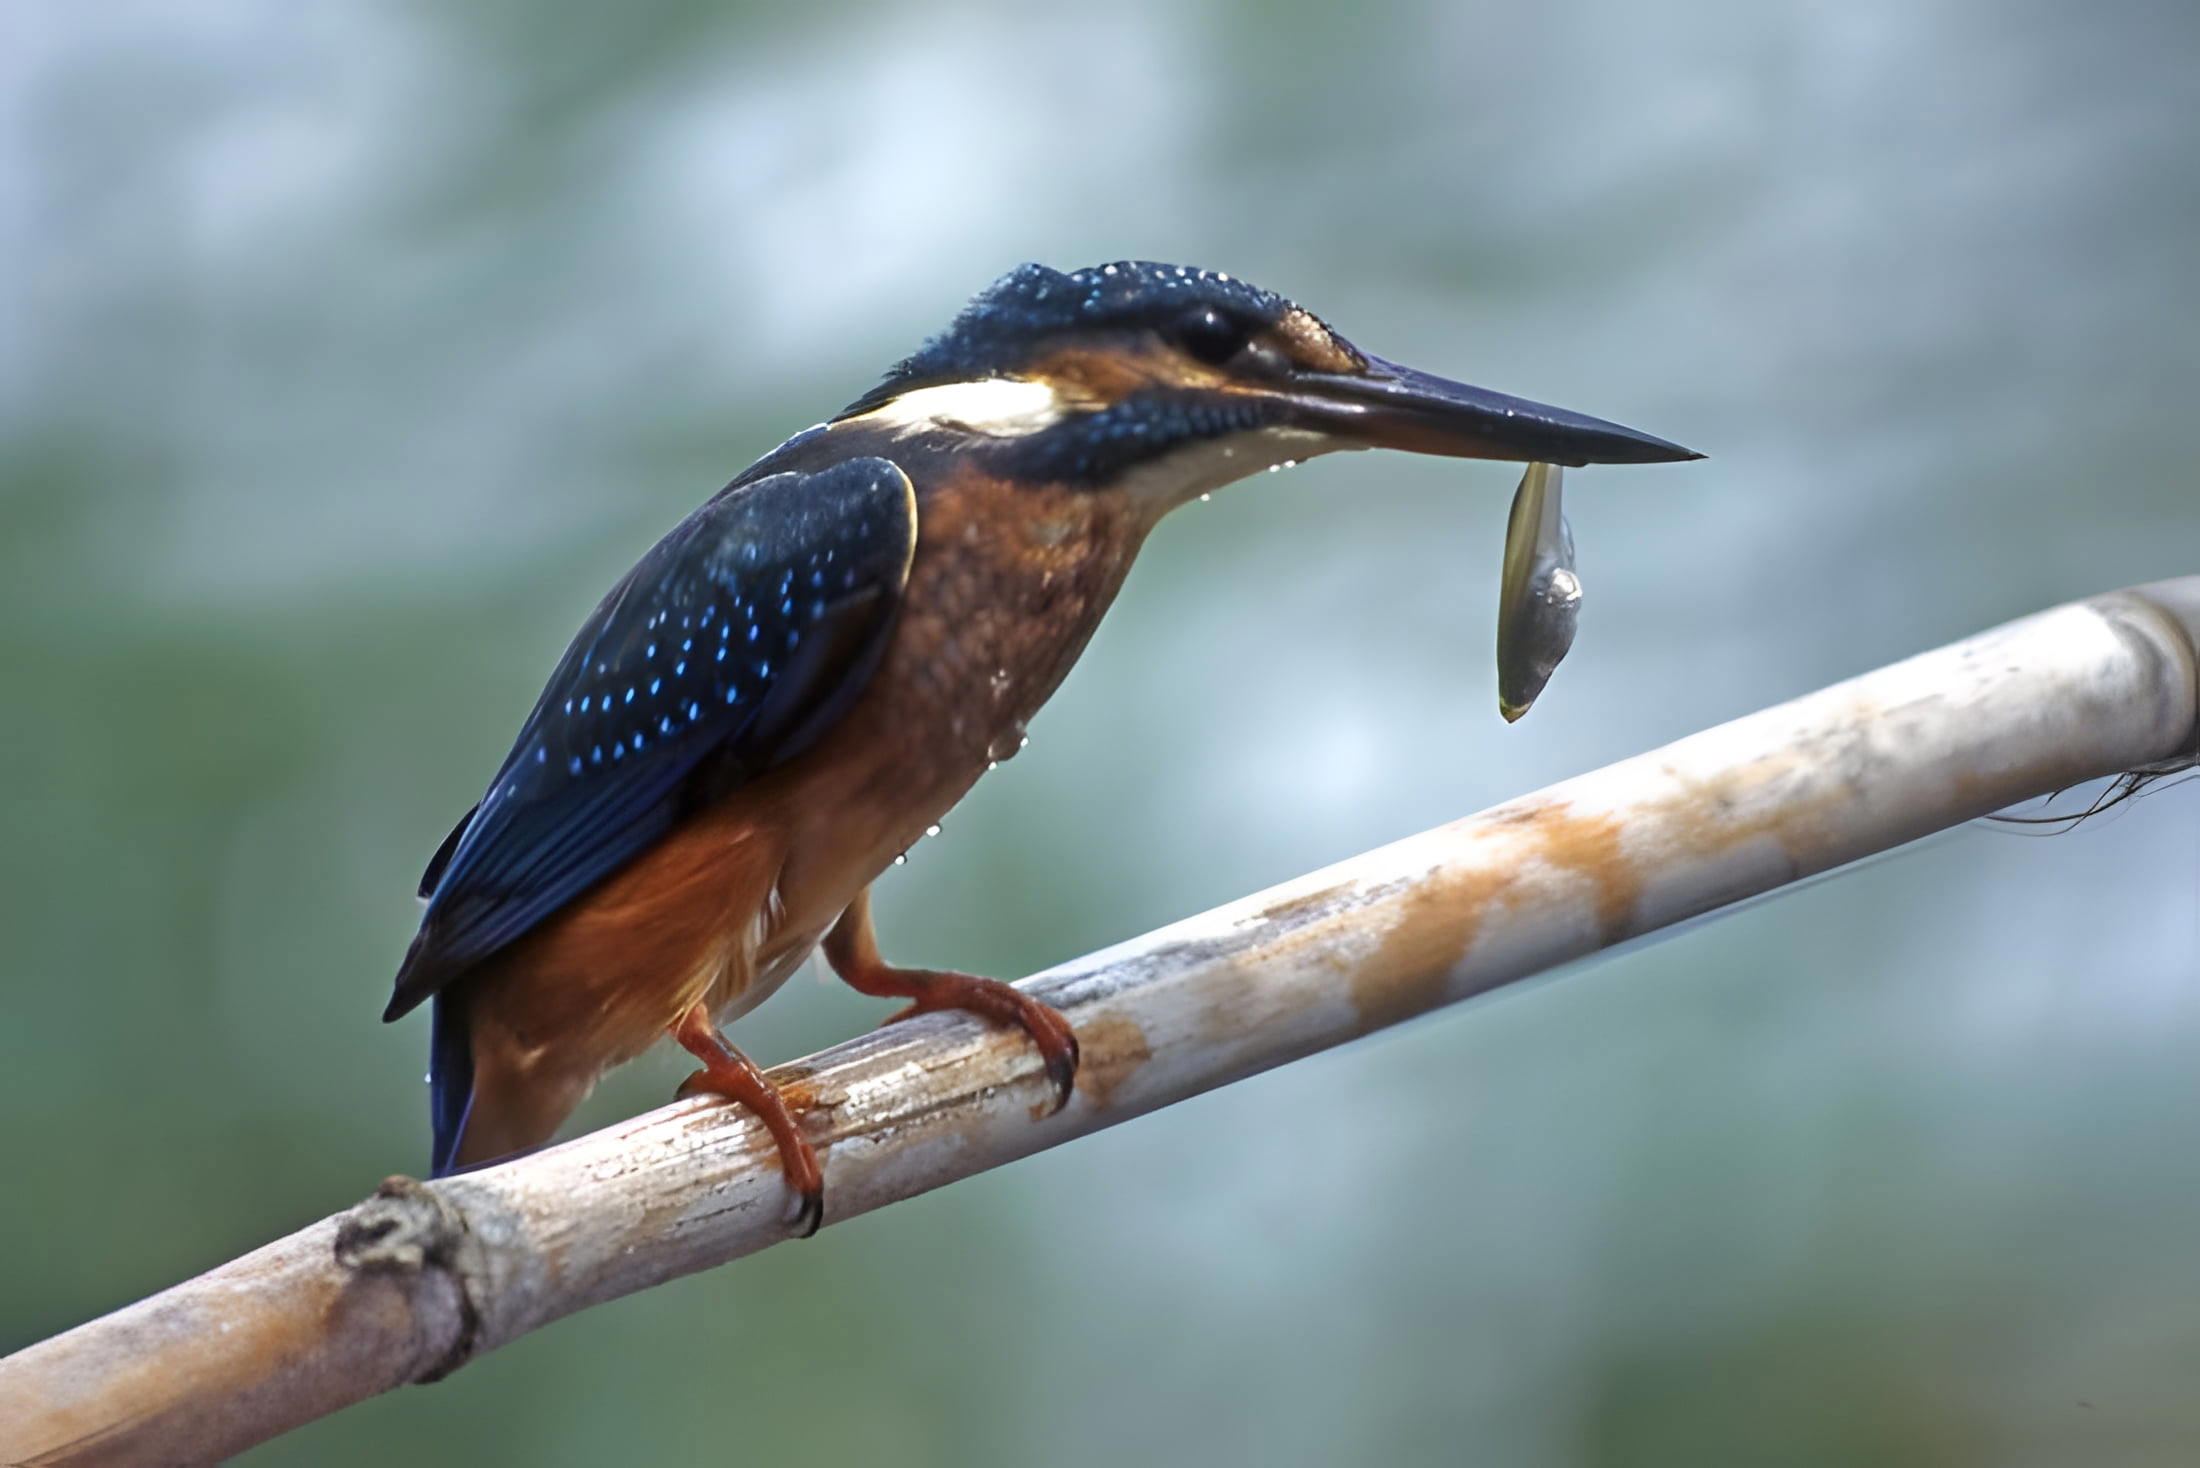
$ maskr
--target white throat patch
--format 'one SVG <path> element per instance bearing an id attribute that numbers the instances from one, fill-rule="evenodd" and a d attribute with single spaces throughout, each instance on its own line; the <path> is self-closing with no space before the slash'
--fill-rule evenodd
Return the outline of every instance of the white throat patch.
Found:
<path id="1" fill-rule="evenodd" d="M 1332 436 L 1298 428 L 1270 427 L 1199 441 L 1173 450 L 1124 474 L 1116 485 L 1122 492 L 1149 505 L 1157 515 L 1207 493 L 1264 470 L 1287 468 L 1312 457 L 1353 446 Z"/>
<path id="2" fill-rule="evenodd" d="M 898 435 L 937 429 L 966 432 L 990 437 L 1011 438 L 1037 433 L 1061 421 L 1068 409 L 1053 387 L 1043 382 L 1005 378 L 992 378 L 913 389 L 858 417 L 884 425 Z"/>

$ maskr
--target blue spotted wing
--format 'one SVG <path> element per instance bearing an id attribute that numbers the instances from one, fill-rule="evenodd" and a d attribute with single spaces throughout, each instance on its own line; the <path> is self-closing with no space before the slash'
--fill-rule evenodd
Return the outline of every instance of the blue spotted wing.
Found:
<path id="1" fill-rule="evenodd" d="M 782 473 L 728 488 L 668 533 L 602 601 L 563 656 L 487 793 L 434 858 L 422 883 L 428 906 L 385 1017 L 404 1013 L 464 969 L 505 947 L 656 840 L 692 809 L 700 783 L 718 794 L 802 751 L 839 715 L 873 670 L 898 606 L 915 542 L 915 496 L 906 474 L 886 459 L 863 457 L 808 474 Z"/>

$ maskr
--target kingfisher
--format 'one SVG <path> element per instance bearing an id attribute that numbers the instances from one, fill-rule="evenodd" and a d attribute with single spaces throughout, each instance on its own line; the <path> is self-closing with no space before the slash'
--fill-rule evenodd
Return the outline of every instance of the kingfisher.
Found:
<path id="1" fill-rule="evenodd" d="M 774 1136 L 802 1234 L 822 1219 L 823 1171 L 789 1103 L 720 1029 L 771 994 L 815 950 L 858 992 L 907 1001 L 894 1017 L 955 1008 L 1026 1033 L 1057 1110 L 1071 1095 L 1079 1042 L 1063 1015 L 1006 983 L 961 973 L 896 967 L 882 958 L 871 923 L 870 884 L 1022 741 L 1024 729 L 1085 648 L 1147 536 L 1171 509 L 1248 475 L 1334 451 L 1373 448 L 1574 466 L 1692 460 L 1691 450 L 1613 423 L 1430 375 L 1365 353 L 1292 301 L 1220 272 L 1129 260 L 1066 273 L 1031 263 L 1009 272 L 841 413 L 777 446 L 668 532 L 604 597 L 570 643 L 484 794 L 433 855 L 420 885 L 423 919 L 397 974 L 386 1022 L 432 998 L 430 1100 L 436 1177 L 542 1145 L 604 1074 L 669 1034 L 702 1064 L 681 1088 L 745 1104 Z"/>

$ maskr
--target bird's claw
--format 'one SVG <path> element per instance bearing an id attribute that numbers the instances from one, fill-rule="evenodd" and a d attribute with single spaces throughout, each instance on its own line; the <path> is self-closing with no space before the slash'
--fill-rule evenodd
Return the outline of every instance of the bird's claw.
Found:
<path id="1" fill-rule="evenodd" d="M 1067 1106 L 1074 1092 L 1075 1077 L 1081 1060 L 1081 1048 L 1074 1032 L 1065 1022 L 1063 1026 L 1066 1049 L 1049 1051 L 1042 1042 L 1041 1047 L 1046 1073 L 1055 1090 L 1055 1101 L 1048 1114 L 1058 1113 Z"/>
<path id="2" fill-rule="evenodd" d="M 793 1224 L 791 1236 L 795 1238 L 807 1238 L 813 1236 L 822 1225 L 824 1214 L 823 1194 L 821 1189 L 814 1192 L 796 1191 L 799 1204 Z"/>

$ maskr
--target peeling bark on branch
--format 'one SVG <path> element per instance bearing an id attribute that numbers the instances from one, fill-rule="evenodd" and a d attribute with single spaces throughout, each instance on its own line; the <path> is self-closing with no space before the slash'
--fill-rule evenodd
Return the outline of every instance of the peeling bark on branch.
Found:
<path id="1" fill-rule="evenodd" d="M 2033 616 L 1355 858 L 1027 981 L 1077 1026 L 1085 1059 L 1070 1107 L 1046 1117 L 1047 1083 L 1023 1037 L 937 1014 L 876 1032 L 771 1073 L 800 1111 L 825 1163 L 827 1222 L 862 1213 L 1746 897 L 2067 785 L 2192 754 L 2200 745 L 2200 576 L 2108 595 Z M 210 1462 L 394 1386 L 436 1380 L 474 1357 L 570 1312 L 753 1252 L 785 1237 L 790 1211 L 770 1136 L 742 1110 L 689 1100 L 510 1164 L 430 1185 L 394 1177 L 362 1204 L 188 1282 L 0 1361 L 0 1463 L 141 1465 Z"/>

